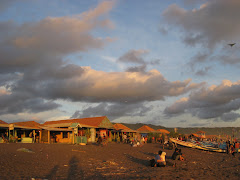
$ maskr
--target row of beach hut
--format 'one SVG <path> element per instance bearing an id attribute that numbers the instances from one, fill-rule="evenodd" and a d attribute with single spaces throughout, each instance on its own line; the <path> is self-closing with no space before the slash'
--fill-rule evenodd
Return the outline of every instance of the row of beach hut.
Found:
<path id="1" fill-rule="evenodd" d="M 62 120 L 52 121 L 46 121 L 45 123 L 41 124 L 34 121 L 7 123 L 1 120 L 0 121 L 0 143 L 5 141 L 8 142 L 36 143 L 54 143 L 85 144 L 88 142 L 92 143 L 97 142 L 98 138 L 106 137 L 110 141 L 112 141 L 121 138 L 126 133 L 129 137 L 133 137 L 137 134 L 148 135 L 146 134 L 152 133 L 169 134 L 168 130 L 162 129 L 155 130 L 145 125 L 140 128 L 136 130 L 133 130 L 124 125 L 119 123 L 114 124 L 105 116 L 100 117 L 93 117 L 77 119 Z"/>

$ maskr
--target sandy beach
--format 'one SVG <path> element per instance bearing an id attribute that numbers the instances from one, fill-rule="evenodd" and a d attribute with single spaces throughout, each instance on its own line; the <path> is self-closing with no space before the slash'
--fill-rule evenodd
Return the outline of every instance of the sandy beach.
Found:
<path id="1" fill-rule="evenodd" d="M 0 144 L 0 179 L 86 179 L 232 179 L 230 180 L 239 179 L 240 173 L 240 155 L 238 154 L 234 157 L 228 154 L 216 153 L 181 147 L 182 151 L 185 156 L 185 161 L 176 161 L 176 167 L 172 166 L 174 162 L 170 158 L 174 150 L 163 149 L 167 154 L 167 167 L 150 167 L 149 162 L 162 147 L 158 144 L 146 144 L 141 147 L 132 147 L 127 144 L 110 143 L 104 147 L 98 146 L 93 144 L 84 146 L 79 145 L 59 144 L 31 144 L 11 143 L 9 144 Z"/>

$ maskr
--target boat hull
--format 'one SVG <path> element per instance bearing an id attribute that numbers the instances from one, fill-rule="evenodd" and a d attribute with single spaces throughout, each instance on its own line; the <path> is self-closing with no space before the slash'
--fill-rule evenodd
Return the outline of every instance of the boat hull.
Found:
<path id="1" fill-rule="evenodd" d="M 198 149 L 207 151 L 216 152 L 225 153 L 226 151 L 226 150 L 218 148 L 210 147 L 211 146 L 206 146 L 194 143 L 195 142 L 188 142 L 180 140 L 174 138 L 170 138 L 170 142 L 171 141 L 179 145 L 181 145 L 187 147 Z"/>

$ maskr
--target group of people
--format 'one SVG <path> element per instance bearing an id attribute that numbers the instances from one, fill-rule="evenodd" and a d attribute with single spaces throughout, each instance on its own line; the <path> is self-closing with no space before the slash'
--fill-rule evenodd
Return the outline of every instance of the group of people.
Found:
<path id="1" fill-rule="evenodd" d="M 105 135 L 104 133 L 102 138 L 99 134 L 98 140 L 97 141 L 98 145 L 105 146 L 107 145 L 108 141 L 106 136 Z"/>
<path id="2" fill-rule="evenodd" d="M 5 132 L 6 133 L 2 133 L 1 136 L 4 143 L 5 141 L 5 143 L 9 141 L 9 138 L 7 133 Z"/>
<path id="3" fill-rule="evenodd" d="M 155 159 L 150 160 L 150 163 L 152 167 L 165 167 L 166 165 L 166 152 L 164 152 L 160 150 L 156 156 L 155 155 Z M 175 148 L 175 149 L 171 157 L 174 160 L 179 160 L 183 161 L 184 159 L 183 155 L 181 151 L 181 149 Z M 175 162 L 174 165 L 176 164 Z"/>
<path id="4" fill-rule="evenodd" d="M 226 142 L 226 153 L 228 154 L 232 154 L 234 157 L 236 152 L 237 154 L 240 146 L 240 143 L 236 141 L 232 143 L 228 140 Z"/>

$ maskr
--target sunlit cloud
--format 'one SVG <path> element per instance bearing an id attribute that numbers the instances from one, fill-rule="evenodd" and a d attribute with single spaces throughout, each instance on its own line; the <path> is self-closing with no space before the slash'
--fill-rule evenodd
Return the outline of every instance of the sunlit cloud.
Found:
<path id="1" fill-rule="evenodd" d="M 188 98 L 184 98 L 180 100 L 175 102 L 174 104 L 170 106 L 165 109 L 165 114 L 170 116 L 174 115 L 181 115 L 179 114 L 189 113 L 193 116 L 199 117 L 201 119 L 206 119 L 215 118 L 219 119 L 223 121 L 235 121 L 240 115 L 236 112 L 234 112 L 240 108 L 240 81 L 232 82 L 228 80 L 224 80 L 220 85 L 213 85 L 207 88 L 202 88 L 198 90 L 191 93 Z"/>

